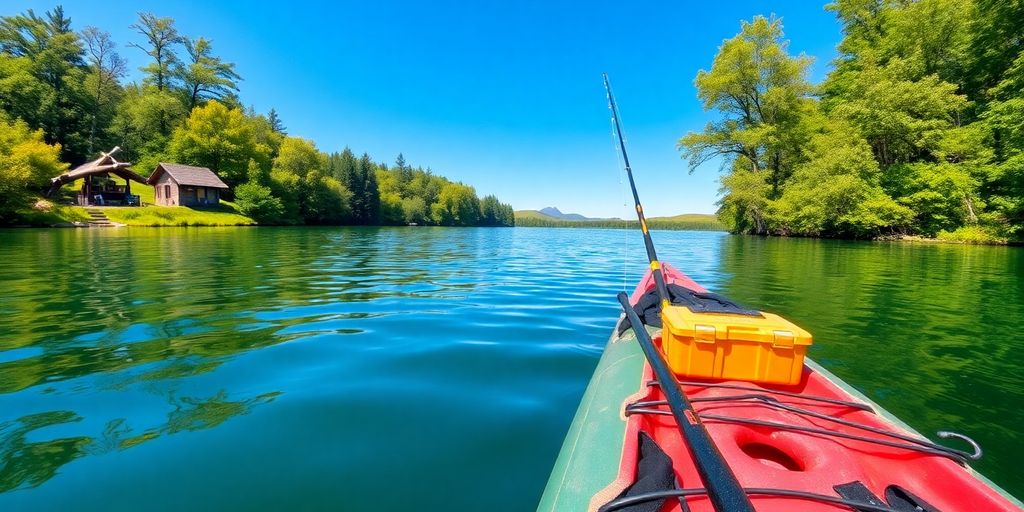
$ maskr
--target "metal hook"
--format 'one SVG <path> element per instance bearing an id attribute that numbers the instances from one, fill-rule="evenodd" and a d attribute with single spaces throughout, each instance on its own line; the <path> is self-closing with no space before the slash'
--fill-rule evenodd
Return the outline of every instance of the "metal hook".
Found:
<path id="1" fill-rule="evenodd" d="M 952 438 L 960 440 L 969 444 L 974 449 L 973 453 L 970 453 L 956 450 L 971 460 L 978 460 L 983 456 L 983 451 L 979 444 L 969 437 L 960 433 L 949 431 L 939 431 L 935 434 L 940 438 L 947 439 Z"/>

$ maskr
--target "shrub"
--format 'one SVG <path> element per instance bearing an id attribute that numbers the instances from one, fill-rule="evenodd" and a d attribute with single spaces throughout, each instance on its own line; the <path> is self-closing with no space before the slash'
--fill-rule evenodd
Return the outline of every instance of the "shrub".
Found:
<path id="1" fill-rule="evenodd" d="M 284 207 L 280 199 L 273 196 L 270 188 L 253 182 L 248 182 L 236 188 L 236 204 L 240 212 L 261 224 L 275 224 L 281 222 L 284 211 Z"/>
<path id="2" fill-rule="evenodd" d="M 943 230 L 937 234 L 937 238 L 944 241 L 971 244 L 1003 244 L 1007 243 L 1007 238 L 1001 236 L 992 230 L 982 226 L 975 225 L 971 226 L 963 226 L 951 232 Z"/>

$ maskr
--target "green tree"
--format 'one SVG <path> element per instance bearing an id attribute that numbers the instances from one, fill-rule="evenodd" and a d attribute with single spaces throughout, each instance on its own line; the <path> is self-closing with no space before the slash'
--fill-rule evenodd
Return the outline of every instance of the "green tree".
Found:
<path id="1" fill-rule="evenodd" d="M 282 214 L 279 222 L 286 224 L 302 224 L 301 209 L 302 192 L 301 187 L 302 177 L 297 174 L 282 169 L 273 169 L 269 175 L 269 186 L 273 196 L 279 199 L 282 207 Z"/>
<path id="2" fill-rule="evenodd" d="M 993 210 L 998 216 L 994 221 L 1002 226 L 1008 234 L 1020 238 L 1024 233 L 1024 49 L 1006 73 L 1003 78 L 991 91 L 992 100 L 983 116 L 982 126 L 991 136 L 989 145 L 992 149 L 992 162 L 982 188 Z"/>
<path id="3" fill-rule="evenodd" d="M 722 197 L 719 201 L 718 217 L 732 232 L 765 234 L 769 233 L 768 214 L 769 216 L 771 186 L 767 181 L 768 174 L 748 169 L 737 168 L 721 177 L 721 191 Z"/>
<path id="4" fill-rule="evenodd" d="M 342 184 L 332 177 L 324 175 L 320 170 L 309 173 L 303 180 L 301 189 L 303 194 L 300 211 L 304 221 L 308 224 L 319 224 L 334 225 L 343 223 L 351 214 L 349 205 L 353 195 Z"/>
<path id="5" fill-rule="evenodd" d="M 253 120 L 238 109 L 230 109 L 216 101 L 210 101 L 206 105 L 194 109 L 182 126 L 175 130 L 169 142 L 168 150 L 170 157 L 181 163 L 207 167 L 218 173 L 230 187 L 246 182 L 247 178 L 249 161 L 253 160 L 262 165 L 269 161 L 271 151 L 269 147 L 256 139 Z M 284 144 L 280 151 L 284 155 Z M 275 159 L 275 167 L 279 163 Z"/>
<path id="6" fill-rule="evenodd" d="M 999 0 L 974 0 L 975 7 L 975 15 L 970 21 L 970 32 L 971 36 L 967 53 L 968 85 L 967 92 L 971 100 L 980 103 L 986 103 L 1006 76 L 1012 74 L 1011 69 L 1024 51 L 1024 40 L 1020 36 L 1024 31 L 1024 2 Z"/>
<path id="7" fill-rule="evenodd" d="M 407 193 L 409 184 L 413 178 L 413 169 L 406 161 L 403 154 L 400 152 L 396 159 L 393 170 L 396 178 L 397 190 L 401 193 Z"/>
<path id="8" fill-rule="evenodd" d="M 381 202 L 377 178 L 377 166 L 365 152 L 358 162 L 356 179 L 360 181 L 358 189 L 362 196 L 359 202 L 360 210 L 353 212 L 357 224 L 375 225 L 379 223 L 380 206 Z"/>
<path id="9" fill-rule="evenodd" d="M 71 21 L 59 6 L 40 17 L 30 9 L 24 14 L 0 18 L 0 51 L 10 57 L 23 57 L 22 65 L 27 64 L 30 72 L 37 82 L 30 85 L 29 99 L 36 99 L 36 103 L 24 105 L 13 113 L 28 123 L 31 128 L 43 128 L 46 142 L 61 145 L 63 158 L 74 163 L 86 160 L 88 123 L 83 106 L 86 96 L 82 86 L 86 75 L 83 48 L 78 35 L 71 28 Z"/>
<path id="10" fill-rule="evenodd" d="M 111 124 L 121 92 L 119 81 L 126 73 L 126 62 L 115 50 L 116 46 L 109 34 L 94 27 L 86 27 L 82 32 L 81 36 L 85 46 L 89 71 L 85 85 L 89 93 L 89 113 L 90 121 L 87 154 L 95 155 L 97 138 L 103 135 L 103 128 Z"/>
<path id="11" fill-rule="evenodd" d="M 380 197 L 380 202 L 379 223 L 383 225 L 399 225 L 405 222 L 404 212 L 402 208 L 402 200 L 401 196 L 395 193 L 382 193 Z"/>
<path id="12" fill-rule="evenodd" d="M 152 58 L 152 62 L 140 69 L 146 74 L 145 83 L 154 85 L 158 91 L 163 91 L 172 87 L 171 79 L 174 75 L 173 71 L 180 61 L 174 48 L 184 42 L 184 38 L 179 34 L 174 24 L 174 19 L 167 17 L 158 17 L 151 13 L 140 12 L 138 21 L 129 27 L 145 38 L 145 42 L 141 44 L 133 43 L 132 46 L 141 50 Z"/>
<path id="13" fill-rule="evenodd" d="M 287 130 L 275 109 L 272 107 L 267 116 L 267 119 L 270 125 L 271 130 L 275 133 L 283 135 L 287 135 Z"/>
<path id="14" fill-rule="evenodd" d="M 1000 185 L 999 157 L 1000 123 L 990 124 L 995 85 L 1011 70 L 1013 57 L 1024 47 L 1016 38 L 999 39 L 1022 25 L 1023 7 L 1017 2 L 994 2 L 987 0 L 921 0 L 914 2 L 841 0 L 829 5 L 843 25 L 845 35 L 835 69 L 823 86 L 823 107 L 832 116 L 850 120 L 867 139 L 881 168 L 883 189 L 900 204 L 914 210 L 912 231 L 930 235 L 980 223 L 994 230 L 1014 229 L 1012 198 Z"/>
<path id="15" fill-rule="evenodd" d="M 286 212 L 310 224 L 340 224 L 351 217 L 352 193 L 340 182 L 328 174 L 329 165 L 328 156 L 319 151 L 311 141 L 290 136 L 284 138 L 277 156 L 274 161 L 271 176 L 273 191 L 282 199 Z"/>
<path id="16" fill-rule="evenodd" d="M 273 196 L 271 189 L 256 182 L 247 182 L 237 187 L 235 191 L 236 203 L 240 212 L 261 224 L 278 224 L 283 221 L 284 211 L 284 206 L 280 198 Z"/>
<path id="17" fill-rule="evenodd" d="M 798 165 L 781 198 L 770 205 L 773 231 L 818 236 L 836 236 L 861 238 L 896 232 L 909 224 L 912 211 L 898 204 L 882 190 L 880 183 L 880 170 L 867 143 L 852 126 L 839 121 L 828 124 L 808 142 L 808 160 Z"/>
<path id="18" fill-rule="evenodd" d="M 146 172 L 152 171 L 160 160 L 168 160 L 167 146 L 171 135 L 163 131 L 166 127 L 180 124 L 185 117 L 186 111 L 178 96 L 168 91 L 160 91 L 152 86 L 141 86 L 132 84 L 124 89 L 122 99 L 118 106 L 108 131 L 122 148 L 125 160 L 135 163 L 136 168 Z"/>
<path id="19" fill-rule="evenodd" d="M 722 158 L 731 169 L 731 174 L 741 174 L 743 178 L 723 179 L 725 213 L 742 216 L 732 220 L 737 229 L 764 234 L 767 227 L 765 202 L 779 197 L 785 182 L 802 159 L 801 150 L 809 136 L 803 122 L 805 114 L 814 108 L 814 101 L 810 96 L 812 88 L 806 77 L 810 59 L 804 56 L 793 57 L 788 54 L 780 20 L 758 16 L 750 22 L 743 22 L 739 35 L 724 42 L 714 60 L 710 71 L 700 71 L 694 81 L 705 110 L 717 110 L 723 119 L 708 124 L 702 133 L 688 133 L 679 142 L 679 147 L 689 163 L 691 171 L 709 160 Z M 733 195 L 733 186 L 743 186 L 741 193 Z M 767 183 L 768 187 L 750 186 L 761 182 Z"/>
<path id="20" fill-rule="evenodd" d="M 177 73 L 183 85 L 187 106 L 190 111 L 202 102 L 211 99 L 220 100 L 238 91 L 237 82 L 242 79 L 235 71 L 235 64 L 224 62 L 221 58 L 213 55 L 211 41 L 201 37 L 194 40 L 185 38 L 183 42 L 189 57 L 188 63 L 178 66 Z"/>
<path id="21" fill-rule="evenodd" d="M 0 220 L 9 220 L 16 209 L 23 206 L 33 190 L 38 192 L 48 185 L 49 179 L 64 172 L 68 166 L 60 160 L 60 147 L 45 143 L 42 130 L 32 130 L 25 121 L 20 120 L 10 121 L 0 114 Z"/>
<path id="22" fill-rule="evenodd" d="M 256 114 L 252 112 L 245 114 L 250 121 L 256 142 L 269 148 L 271 160 L 277 157 L 281 144 L 285 138 L 284 134 L 274 131 L 270 121 L 266 116 Z"/>
<path id="23" fill-rule="evenodd" d="M 430 211 L 426 202 L 422 197 L 411 197 L 402 199 L 401 204 L 402 211 L 405 223 L 410 224 L 414 224 L 425 225 L 430 224 L 433 220 L 430 215 Z"/>
<path id="24" fill-rule="evenodd" d="M 884 68 L 866 62 L 859 71 L 830 76 L 825 86 L 826 96 L 824 107 L 831 115 L 847 119 L 857 127 L 871 145 L 877 160 L 883 166 L 929 158 L 941 139 L 944 131 L 955 126 L 957 115 L 966 107 L 966 98 L 956 93 L 956 86 L 941 80 L 935 74 L 913 79 L 916 72 L 908 67 L 908 62 L 895 58 Z"/>
<path id="25" fill-rule="evenodd" d="M 439 193 L 437 202 L 431 205 L 431 215 L 435 223 L 444 226 L 474 226 L 480 221 L 480 203 L 473 188 L 462 184 L 449 182 L 444 185 Z"/>
<path id="26" fill-rule="evenodd" d="M 496 196 L 492 195 L 487 195 L 480 200 L 480 206 L 481 216 L 479 221 L 479 225 L 484 226 L 514 226 L 514 212 L 511 206 L 500 202 Z"/>
<path id="27" fill-rule="evenodd" d="M 296 137 L 289 136 L 284 138 L 280 146 L 279 153 L 273 162 L 273 169 L 288 172 L 300 176 L 305 176 L 311 172 L 324 173 L 327 169 L 327 156 L 320 152 L 312 141 Z"/>
<path id="28" fill-rule="evenodd" d="M 11 117 L 32 122 L 38 127 L 42 121 L 39 109 L 50 92 L 48 86 L 35 76 L 33 61 L 28 57 L 17 57 L 7 54 L 0 53 L 0 109 Z"/>
<path id="29" fill-rule="evenodd" d="M 329 158 L 329 169 L 331 176 L 343 183 L 347 184 L 353 181 L 356 173 L 357 161 L 353 153 L 350 148 L 346 147 L 341 153 L 333 153 Z"/>

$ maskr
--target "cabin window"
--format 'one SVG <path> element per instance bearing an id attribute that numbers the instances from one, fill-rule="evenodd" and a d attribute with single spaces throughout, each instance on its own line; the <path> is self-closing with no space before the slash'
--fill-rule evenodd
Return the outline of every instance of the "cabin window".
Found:
<path id="1" fill-rule="evenodd" d="M 164 197 L 168 199 L 170 199 L 171 195 L 170 190 L 170 186 L 168 185 L 164 185 L 164 193 L 165 193 Z"/>
<path id="2" fill-rule="evenodd" d="M 156 187 L 155 192 L 156 198 L 160 198 L 160 188 L 158 187 Z"/>

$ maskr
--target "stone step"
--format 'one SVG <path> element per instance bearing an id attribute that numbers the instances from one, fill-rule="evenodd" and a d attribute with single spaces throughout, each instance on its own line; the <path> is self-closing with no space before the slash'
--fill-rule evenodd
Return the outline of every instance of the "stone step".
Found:
<path id="1" fill-rule="evenodd" d="M 85 209 L 89 216 L 88 226 L 93 227 L 116 227 L 117 225 L 108 219 L 101 209 L 93 207 L 86 207 Z"/>

